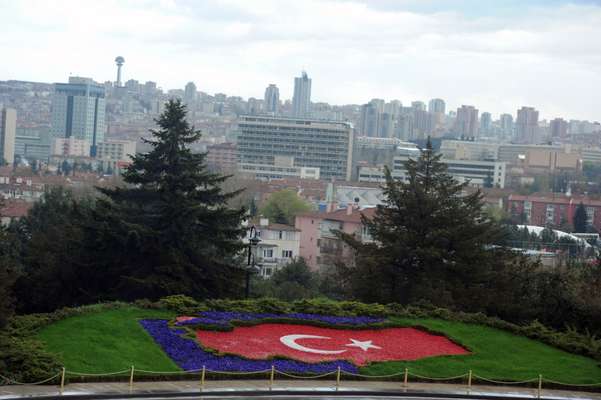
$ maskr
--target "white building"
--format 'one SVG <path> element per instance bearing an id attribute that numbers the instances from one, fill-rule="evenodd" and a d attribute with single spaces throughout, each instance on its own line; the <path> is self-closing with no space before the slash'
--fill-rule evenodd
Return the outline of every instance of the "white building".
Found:
<path id="1" fill-rule="evenodd" d="M 259 268 L 259 273 L 261 277 L 268 278 L 277 270 L 291 262 L 294 258 L 299 256 L 300 248 L 300 231 L 292 226 L 280 224 L 270 223 L 267 218 L 260 218 L 259 222 L 255 227 L 257 233 L 257 237 L 261 240 L 258 245 L 256 251 L 256 257 L 255 261 Z M 247 233 L 247 240 L 250 238 L 250 227 Z"/>
<path id="2" fill-rule="evenodd" d="M 4 108 L 0 113 L 0 155 L 2 158 L 0 161 L 3 161 L 9 164 L 12 164 L 14 160 L 16 129 L 16 110 L 11 108 Z"/>
<path id="3" fill-rule="evenodd" d="M 52 155 L 58 156 L 73 157 L 88 157 L 90 153 L 90 142 L 87 140 L 77 139 L 72 136 L 68 138 L 55 138 L 52 144 Z"/>

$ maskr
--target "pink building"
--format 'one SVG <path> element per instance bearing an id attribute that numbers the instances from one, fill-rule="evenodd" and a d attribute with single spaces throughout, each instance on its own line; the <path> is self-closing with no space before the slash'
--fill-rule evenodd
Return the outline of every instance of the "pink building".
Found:
<path id="1" fill-rule="evenodd" d="M 362 210 L 349 206 L 349 208 L 330 212 L 302 214 L 296 217 L 295 224 L 296 229 L 301 230 L 299 255 L 304 258 L 308 265 L 313 269 L 318 269 L 326 265 L 332 265 L 335 260 L 339 260 L 348 255 L 342 241 L 335 236 L 334 231 L 338 230 L 350 234 L 354 234 L 366 241 L 371 240 L 367 231 L 364 227 L 361 221 L 361 216 L 364 215 L 368 218 L 372 218 L 375 212 L 375 208 L 371 208 Z"/>

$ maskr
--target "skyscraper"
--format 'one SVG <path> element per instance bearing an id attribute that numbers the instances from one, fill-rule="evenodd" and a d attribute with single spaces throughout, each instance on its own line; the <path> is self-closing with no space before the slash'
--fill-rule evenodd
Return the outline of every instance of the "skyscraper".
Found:
<path id="1" fill-rule="evenodd" d="M 105 130 L 105 111 L 106 107 L 104 86 L 99 85 L 89 78 L 71 77 L 68 83 L 56 83 L 52 103 L 51 135 L 56 138 L 68 138 L 73 136 L 77 139 L 87 140 L 90 144 L 90 156 L 96 156 L 96 144 L 104 140 Z"/>
<path id="2" fill-rule="evenodd" d="M 292 108 L 294 116 L 299 117 L 307 117 L 310 115 L 311 93 L 311 80 L 305 71 L 302 71 L 301 77 L 296 77 L 294 80 L 294 91 Z"/>
<path id="3" fill-rule="evenodd" d="M 415 109 L 415 110 L 426 111 L 426 105 L 424 102 L 420 101 L 414 101 L 411 103 L 411 107 Z"/>
<path id="4" fill-rule="evenodd" d="M 561 118 L 554 118 L 550 123 L 550 130 L 551 138 L 556 139 L 564 139 L 567 137 L 568 127 L 568 122 Z"/>
<path id="5" fill-rule="evenodd" d="M 457 113 L 454 130 L 455 130 L 455 133 L 463 137 L 476 137 L 478 134 L 478 110 L 473 106 L 462 105 L 461 107 L 457 109 Z"/>
<path id="6" fill-rule="evenodd" d="M 500 117 L 500 125 L 502 133 L 505 138 L 511 138 L 513 134 L 513 118 L 511 114 L 501 114 Z"/>
<path id="7" fill-rule="evenodd" d="M 189 108 L 193 107 L 196 103 L 197 93 L 197 88 L 194 82 L 188 82 L 185 87 L 184 92 L 184 102 L 188 107 Z"/>
<path id="8" fill-rule="evenodd" d="M 446 106 L 444 100 L 443 100 L 439 98 L 429 100 L 428 111 L 432 113 L 436 113 L 445 114 L 445 110 Z"/>
<path id="9" fill-rule="evenodd" d="M 492 121 L 492 117 L 490 113 L 488 112 L 484 112 L 481 114 L 480 121 L 480 134 L 482 135 L 486 135 L 490 133 L 491 133 Z"/>
<path id="10" fill-rule="evenodd" d="M 3 161 L 9 164 L 12 164 L 14 160 L 16 129 L 16 110 L 11 108 L 3 108 L 0 114 L 0 155 Z"/>
<path id="11" fill-rule="evenodd" d="M 276 114 L 279 112 L 279 91 L 278 87 L 274 84 L 269 84 L 265 91 L 264 100 L 264 112 Z"/>
<path id="12" fill-rule="evenodd" d="M 372 101 L 361 107 L 360 134 L 364 136 L 375 137 L 379 137 L 380 112 L 377 104 Z"/>
<path id="13" fill-rule="evenodd" d="M 516 131 L 516 140 L 518 143 L 531 144 L 535 144 L 539 140 L 538 135 L 539 132 L 538 121 L 539 112 L 532 107 L 527 107 L 523 106 L 520 110 L 517 111 L 517 115 L 515 127 Z"/>

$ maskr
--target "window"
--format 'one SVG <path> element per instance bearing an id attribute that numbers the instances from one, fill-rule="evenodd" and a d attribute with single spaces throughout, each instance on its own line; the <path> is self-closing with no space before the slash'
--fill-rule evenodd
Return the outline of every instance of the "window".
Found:
<path id="1" fill-rule="evenodd" d="M 271 276 L 273 271 L 272 272 L 272 268 L 265 268 L 264 271 L 264 276 L 268 276 L 267 277 Z"/>
<path id="2" fill-rule="evenodd" d="M 283 231 L 280 230 L 278 234 L 278 238 L 281 239 L 283 239 Z"/>
<path id="3" fill-rule="evenodd" d="M 595 217 L 595 208 L 593 207 L 586 207 L 587 221 L 587 225 L 589 226 L 593 226 Z"/>
<path id="4" fill-rule="evenodd" d="M 273 249 L 264 249 L 263 252 L 263 257 L 266 258 L 272 258 L 273 256 Z"/>
<path id="5" fill-rule="evenodd" d="M 553 205 L 547 205 L 546 208 L 546 219 L 547 223 L 551 223 L 554 222 L 555 212 L 555 206 Z"/>
<path id="6" fill-rule="evenodd" d="M 282 257 L 285 258 L 292 258 L 293 255 L 293 251 L 291 250 L 282 250 Z"/>

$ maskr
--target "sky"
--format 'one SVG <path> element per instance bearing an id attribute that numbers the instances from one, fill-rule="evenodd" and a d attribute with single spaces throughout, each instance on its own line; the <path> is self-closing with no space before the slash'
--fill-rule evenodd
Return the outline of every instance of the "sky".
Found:
<path id="1" fill-rule="evenodd" d="M 305 69 L 312 80 L 312 100 L 340 104 L 363 104 L 374 98 L 397 99 L 406 104 L 419 100 L 426 102 L 433 97 L 444 98 L 450 111 L 463 104 L 474 105 L 482 112 L 515 114 L 520 106 L 535 106 L 545 120 L 556 117 L 601 121 L 601 0 L 234 0 L 138 0 L 18 1 L 0 0 L 0 80 L 12 79 L 49 82 L 65 82 L 70 74 L 91 77 L 100 82 L 116 79 L 115 56 L 125 57 L 123 79 L 152 80 L 164 89 L 181 88 L 190 80 L 203 92 L 262 98 L 266 86 L 272 82 L 279 86 L 281 99 L 292 98 L 293 78 Z"/>

